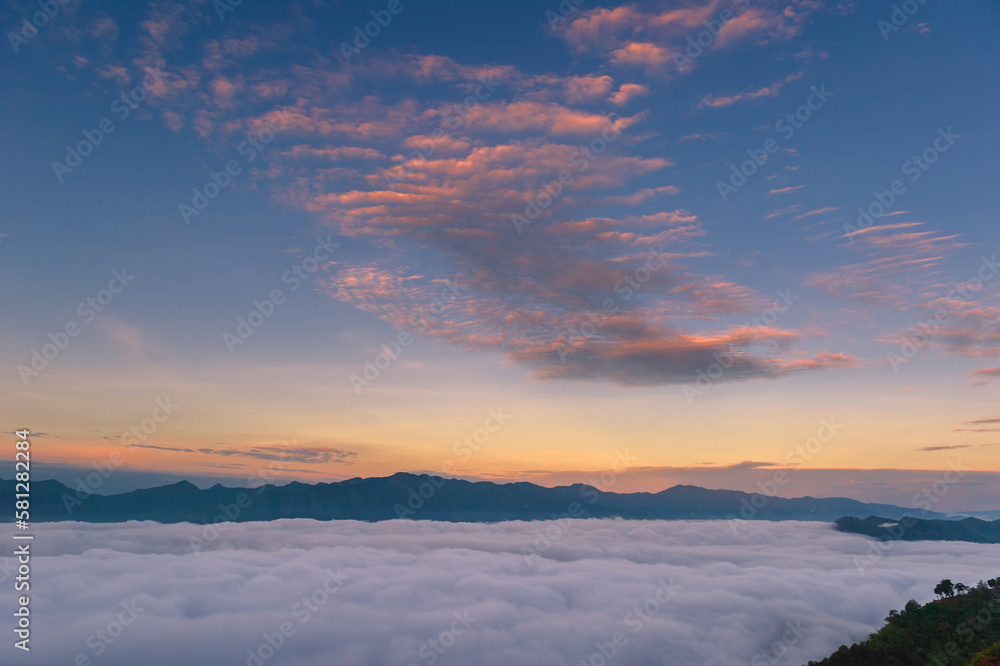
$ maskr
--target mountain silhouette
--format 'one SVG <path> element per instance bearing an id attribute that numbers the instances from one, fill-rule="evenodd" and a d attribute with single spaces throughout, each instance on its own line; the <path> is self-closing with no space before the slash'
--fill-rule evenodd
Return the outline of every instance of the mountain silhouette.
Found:
<path id="1" fill-rule="evenodd" d="M 87 494 L 52 480 L 31 483 L 31 521 L 121 522 L 131 520 L 203 523 L 230 521 L 265 521 L 283 518 L 340 519 L 378 521 L 402 518 L 459 522 L 493 522 L 511 520 L 549 520 L 554 518 L 705 519 L 805 520 L 830 522 L 844 516 L 860 517 L 878 515 L 894 520 L 910 514 L 928 518 L 947 518 L 941 514 L 881 504 L 868 504 L 847 498 L 780 498 L 728 490 L 711 490 L 682 484 L 657 493 L 612 493 L 584 484 L 548 488 L 525 482 L 503 484 L 399 473 L 388 477 L 352 479 L 333 483 L 270 485 L 253 488 L 229 488 L 219 484 L 203 490 L 187 481 L 114 495 Z M 0 519 L 13 520 L 13 502 L 0 503 Z M 0 491 L 11 496 L 15 491 L 14 481 L 0 481 Z"/>
<path id="2" fill-rule="evenodd" d="M 971 517 L 960 520 L 922 519 L 910 517 L 889 520 L 883 517 L 871 516 L 865 519 L 845 516 L 836 521 L 836 528 L 841 531 L 862 534 L 885 540 L 902 540 L 906 541 L 931 540 L 965 541 L 990 544 L 1000 543 L 1000 520 L 990 522 Z"/>

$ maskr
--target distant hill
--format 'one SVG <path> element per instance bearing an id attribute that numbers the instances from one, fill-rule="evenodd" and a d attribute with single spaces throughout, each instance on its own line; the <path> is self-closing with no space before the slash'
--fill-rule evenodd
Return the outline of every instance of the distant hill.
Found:
<path id="1" fill-rule="evenodd" d="M 282 518 L 345 519 L 376 521 L 405 518 L 460 522 L 492 522 L 510 520 L 546 520 L 558 517 L 621 517 L 627 519 L 732 519 L 833 521 L 839 517 L 881 515 L 898 519 L 914 510 L 882 504 L 868 504 L 845 498 L 804 498 L 786 499 L 726 490 L 709 490 L 692 486 L 676 486 L 658 493 L 608 493 L 584 484 L 549 488 L 529 483 L 497 484 L 401 473 L 382 478 L 358 478 L 335 483 L 271 485 L 250 489 L 216 486 L 203 490 L 186 481 L 170 485 L 109 496 L 85 494 L 52 480 L 31 483 L 31 521 L 120 522 L 130 520 L 149 520 L 164 523 L 182 522 L 263 521 Z M 13 520 L 13 502 L 1 502 L 0 520 Z M 0 494 L 14 494 L 14 481 L 0 481 Z M 945 518 L 943 514 L 927 512 L 924 517 Z"/>
<path id="2" fill-rule="evenodd" d="M 871 516 L 864 519 L 853 517 L 843 517 L 835 521 L 837 530 L 893 540 L 939 540 L 962 541 L 993 544 L 1000 543 L 1000 520 L 989 522 L 974 518 L 967 518 L 959 520 L 923 519 L 908 517 L 901 519 Z"/>
<path id="3" fill-rule="evenodd" d="M 884 627 L 862 642 L 848 647 L 843 645 L 831 656 L 818 662 L 809 662 L 809 666 L 905 666 L 918 665 L 941 666 L 1000 666 L 1000 577 L 964 592 L 957 586 L 952 586 L 950 581 L 943 581 L 935 591 L 942 595 L 940 599 L 922 606 L 912 599 L 902 611 L 891 611 Z M 961 590 L 956 596 L 955 587 Z M 942 586 L 946 583 L 946 590 L 942 591 Z"/>

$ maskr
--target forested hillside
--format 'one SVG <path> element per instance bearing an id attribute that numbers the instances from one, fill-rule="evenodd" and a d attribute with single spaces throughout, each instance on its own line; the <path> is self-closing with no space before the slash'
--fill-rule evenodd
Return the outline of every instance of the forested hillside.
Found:
<path id="1" fill-rule="evenodd" d="M 834 654 L 820 662 L 810 662 L 809 666 L 913 666 L 917 665 L 944 666 L 1000 666 L 1000 577 L 971 586 L 946 580 L 941 581 L 934 590 L 939 599 L 922 606 L 914 600 L 909 601 L 902 611 L 891 610 L 884 626 L 865 641 L 849 647 L 843 646 Z"/>

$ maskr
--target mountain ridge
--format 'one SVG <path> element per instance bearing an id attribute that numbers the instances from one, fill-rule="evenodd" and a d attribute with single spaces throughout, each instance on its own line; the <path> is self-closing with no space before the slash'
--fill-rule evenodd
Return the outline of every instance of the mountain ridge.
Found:
<path id="1" fill-rule="evenodd" d="M 219 522 L 218 517 L 238 522 L 284 518 L 345 519 L 376 521 L 405 518 L 461 522 L 497 522 L 507 520 L 545 520 L 568 516 L 573 517 L 643 519 L 720 519 L 833 521 L 844 516 L 866 517 L 879 514 L 891 520 L 914 514 L 925 518 L 946 519 L 944 514 L 881 504 L 870 504 L 847 498 L 783 498 L 732 490 L 714 490 L 688 485 L 677 485 L 659 492 L 613 493 L 582 483 L 549 488 L 526 482 L 500 484 L 401 472 L 385 477 L 358 477 L 337 482 L 270 484 L 253 488 L 228 487 L 217 484 L 204 490 L 187 481 L 111 495 L 87 494 L 51 479 L 32 483 L 31 522 L 74 520 L 85 522 L 120 522 L 131 520 L 204 523 Z M 13 520 L 12 504 L 0 506 L 0 519 Z M 0 492 L 14 494 L 14 481 L 0 480 Z"/>
<path id="2" fill-rule="evenodd" d="M 923 519 L 906 516 L 898 520 L 877 516 L 870 516 L 864 519 L 844 516 L 835 521 L 836 529 L 843 532 L 861 534 L 885 541 L 901 540 L 906 541 L 965 541 L 977 543 L 994 544 L 1000 543 L 1000 520 L 986 521 L 972 517 L 946 520 L 936 519 Z"/>

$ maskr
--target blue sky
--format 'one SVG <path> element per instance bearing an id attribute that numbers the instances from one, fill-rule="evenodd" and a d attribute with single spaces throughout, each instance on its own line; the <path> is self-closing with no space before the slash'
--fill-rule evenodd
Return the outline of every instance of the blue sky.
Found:
<path id="1" fill-rule="evenodd" d="M 1000 310 L 989 260 L 996 254 L 998 6 L 987 1 L 921 4 L 897 32 L 884 29 L 894 4 L 821 1 L 581 4 L 555 22 L 559 4 L 404 2 L 388 15 L 389 3 L 243 3 L 220 15 L 215 3 L 68 2 L 29 39 L 13 38 L 38 4 L 7 2 L 0 17 L 6 40 L 0 77 L 5 92 L 0 275 L 5 284 L 0 349 L 5 420 L 53 434 L 50 463 L 86 466 L 104 455 L 167 394 L 183 406 L 127 457 L 130 468 L 183 474 L 245 476 L 261 458 L 258 450 L 294 440 L 300 478 L 315 479 L 439 469 L 457 441 L 480 428 L 490 408 L 504 405 L 514 416 L 457 473 L 493 478 L 538 478 L 603 469 L 628 444 L 644 469 L 725 469 L 747 461 L 774 464 L 832 414 L 848 425 L 810 466 L 816 469 L 944 469 L 956 456 L 976 472 L 995 471 L 1000 460 L 992 419 L 1000 352 Z M 241 172 L 187 225 L 179 208 L 233 160 Z M 98 294 L 123 267 L 136 277 L 92 322 L 80 322 L 77 305 Z M 848 236 L 847 226 L 898 178 L 907 189 L 872 228 Z M 106 118 L 115 126 L 61 182 L 52 166 Z M 231 354 L 223 339 L 277 288 L 284 300 Z M 771 139 L 781 148 L 724 201 L 717 185 Z M 573 179 L 520 233 L 511 220 L 566 170 Z M 82 331 L 36 375 L 30 373 L 32 354 L 73 321 Z M 807 103 L 814 88 L 832 93 L 790 137 L 775 124 Z M 307 264 L 319 237 L 337 245 L 296 290 L 281 276 Z M 902 169 L 950 130 L 953 139 L 915 183 Z M 392 18 L 348 63 L 342 45 L 374 18 Z M 942 320 L 906 363 L 889 362 L 937 312 Z M 708 46 L 683 69 L 674 60 L 692 38 Z M 403 330 L 414 336 L 395 359 L 378 358 Z M 125 119 L 114 102 L 151 81 Z M 953 291 L 979 274 L 986 284 L 960 300 Z M 251 163 L 239 147 L 253 135 L 264 143 Z M 627 300 L 615 286 L 630 275 L 641 284 Z M 787 310 L 770 313 L 778 291 L 795 296 Z M 440 299 L 446 280 L 458 282 L 457 297 Z M 733 10 L 716 36 L 704 26 Z M 580 148 L 603 146 L 590 160 Z M 434 315 L 415 327 L 413 314 Z"/>

